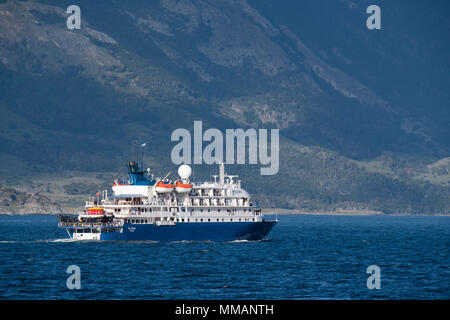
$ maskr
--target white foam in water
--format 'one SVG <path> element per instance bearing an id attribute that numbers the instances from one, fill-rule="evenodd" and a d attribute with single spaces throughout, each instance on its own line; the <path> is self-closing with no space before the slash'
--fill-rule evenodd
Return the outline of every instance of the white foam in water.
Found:
<path id="1" fill-rule="evenodd" d="M 240 239 L 242 240 L 233 240 L 228 242 L 231 243 L 239 243 L 256 242 L 262 242 L 271 241 L 268 239 L 252 240 Z"/>
<path id="2" fill-rule="evenodd" d="M 0 245 L 2 243 L 10 243 L 8 244 L 15 243 L 37 243 L 41 242 L 48 243 L 57 242 L 55 243 L 62 242 L 70 242 L 79 241 L 69 238 L 64 238 L 62 239 L 50 239 L 32 240 L 27 241 L 15 240 L 4 240 L 0 241 Z"/>
<path id="3" fill-rule="evenodd" d="M 63 242 L 73 242 L 80 241 L 80 240 L 69 238 L 64 238 L 60 239 L 56 239 L 50 240 L 45 240 L 48 242 L 56 242 L 54 243 Z"/>

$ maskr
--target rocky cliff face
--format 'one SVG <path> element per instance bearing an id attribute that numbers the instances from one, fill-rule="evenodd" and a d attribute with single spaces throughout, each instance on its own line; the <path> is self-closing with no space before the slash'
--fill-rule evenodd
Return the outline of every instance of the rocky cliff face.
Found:
<path id="1" fill-rule="evenodd" d="M 56 204 L 46 197 L 39 194 L 32 194 L 24 192 L 19 191 L 13 188 L 5 187 L 0 187 L 0 214 L 57 214 L 62 213 L 61 208 Z"/>

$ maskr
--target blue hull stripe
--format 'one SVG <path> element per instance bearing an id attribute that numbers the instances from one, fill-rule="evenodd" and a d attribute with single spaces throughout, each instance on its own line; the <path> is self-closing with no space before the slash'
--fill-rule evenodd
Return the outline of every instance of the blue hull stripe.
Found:
<path id="1" fill-rule="evenodd" d="M 173 226 L 156 226 L 152 224 L 137 224 L 125 223 L 123 227 L 123 232 L 102 232 L 100 240 L 133 240 L 137 241 L 142 240 L 165 241 L 221 241 L 244 240 L 259 240 L 265 238 L 277 221 L 265 221 L 263 222 L 218 222 L 196 223 L 179 223 Z"/>

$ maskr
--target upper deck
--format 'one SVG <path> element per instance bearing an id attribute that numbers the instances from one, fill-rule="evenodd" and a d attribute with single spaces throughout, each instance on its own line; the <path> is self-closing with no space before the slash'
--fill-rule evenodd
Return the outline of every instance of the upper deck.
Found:
<path id="1" fill-rule="evenodd" d="M 168 181 L 163 179 L 153 179 L 148 170 L 148 177 L 144 177 L 144 171 L 137 166 L 129 166 L 130 179 L 128 184 L 122 184 L 114 183 L 113 188 L 113 195 L 108 196 L 106 191 L 99 197 L 90 198 L 86 203 L 86 213 L 89 208 L 97 206 L 103 207 L 107 216 L 124 217 L 136 216 L 152 218 L 161 217 L 182 217 L 195 216 L 207 219 L 211 217 L 232 220 L 234 216 L 241 216 L 249 221 L 259 219 L 262 211 L 252 202 L 249 194 L 241 188 L 241 181 L 236 179 L 238 176 L 225 174 L 224 166 L 221 162 L 219 169 L 219 175 L 212 176 L 214 181 L 196 182 L 192 183 L 189 179 L 190 172 L 179 172 L 183 186 L 188 188 L 188 193 L 184 190 L 177 192 L 176 184 Z M 172 190 L 158 192 L 158 184 L 154 181 L 164 181 L 163 185 Z M 142 175 L 136 178 L 135 173 Z M 140 181 L 137 185 L 135 181 Z"/>

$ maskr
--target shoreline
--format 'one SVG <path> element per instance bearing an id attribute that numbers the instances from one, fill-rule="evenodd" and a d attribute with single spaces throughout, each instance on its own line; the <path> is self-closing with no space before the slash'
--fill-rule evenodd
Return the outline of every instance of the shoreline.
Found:
<path id="1" fill-rule="evenodd" d="M 262 209 L 263 214 L 272 215 L 276 214 L 281 215 L 358 215 L 362 216 L 375 215 L 388 215 L 380 211 L 370 210 L 345 210 L 323 211 L 304 211 L 296 209 L 271 208 L 270 208 Z"/>
<path id="2" fill-rule="evenodd" d="M 266 209 L 262 209 L 263 214 L 268 215 L 318 215 L 341 216 L 442 216 L 449 217 L 450 214 L 446 214 L 442 213 L 436 214 L 410 213 L 405 214 L 397 213 L 388 214 L 380 211 L 370 210 L 349 210 L 327 211 L 304 211 L 292 209 L 272 208 L 268 208 Z"/>

